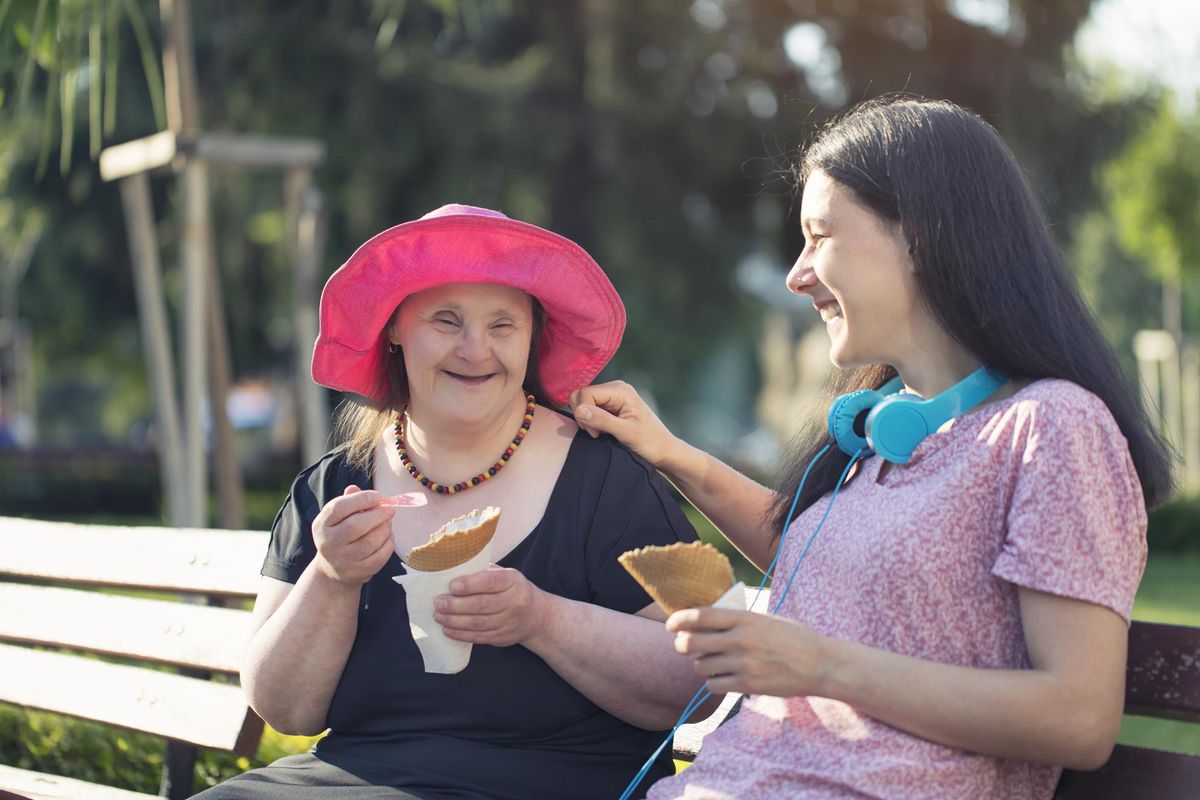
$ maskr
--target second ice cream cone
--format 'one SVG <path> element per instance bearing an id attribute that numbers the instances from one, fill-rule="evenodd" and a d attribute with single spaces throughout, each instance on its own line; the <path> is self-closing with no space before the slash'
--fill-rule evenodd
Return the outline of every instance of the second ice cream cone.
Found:
<path id="1" fill-rule="evenodd" d="M 689 544 L 677 543 L 667 546 L 650 546 L 628 551 L 617 558 L 619 562 L 660 606 L 670 614 L 682 609 L 709 605 L 719 598 L 734 584 L 732 567 L 727 557 L 709 544 L 694 542 Z"/>

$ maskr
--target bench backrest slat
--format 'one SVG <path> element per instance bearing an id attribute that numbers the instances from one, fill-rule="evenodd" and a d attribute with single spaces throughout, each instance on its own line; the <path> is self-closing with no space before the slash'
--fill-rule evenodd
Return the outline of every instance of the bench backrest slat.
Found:
<path id="1" fill-rule="evenodd" d="M 251 633 L 251 612 L 243 610 L 40 586 L 0 583 L 0 640 L 54 646 L 192 668 L 237 674 L 242 653 Z"/>
<path id="2" fill-rule="evenodd" d="M 122 789 L 103 786 L 65 777 L 23 770 L 0 764 L 0 787 L 5 787 L 0 792 L 0 800 L 17 796 L 21 800 L 27 797 L 33 800 L 79 800 L 84 797 L 88 800 L 149 800 L 147 795 Z M 16 795 L 7 794 L 5 790 L 17 793 Z"/>
<path id="3" fill-rule="evenodd" d="M 1055 800 L 1190 800 L 1200 797 L 1200 758 L 1161 751 L 1118 745 L 1110 759 L 1101 769 L 1091 772 L 1065 771 L 1054 796 Z"/>
<path id="4" fill-rule="evenodd" d="M 239 687 L 159 671 L 104 662 L 82 657 L 0 644 L 0 659 L 5 677 L 0 683 L 0 701 L 154 734 L 191 744 L 247 756 L 253 755 L 261 735 L 262 723 L 249 709 Z"/>
<path id="5" fill-rule="evenodd" d="M 95 526 L 0 517 L 0 573 L 21 577 L 94 585 L 177 591 L 253 599 L 260 585 L 259 574 L 269 535 L 259 531 L 226 531 L 141 527 Z"/>
<path id="6" fill-rule="evenodd" d="M 1126 696 L 1127 712 L 1138 715 L 1195 722 L 1200 722 L 1200 628 L 1155 623 L 1135 622 L 1130 630 Z"/>

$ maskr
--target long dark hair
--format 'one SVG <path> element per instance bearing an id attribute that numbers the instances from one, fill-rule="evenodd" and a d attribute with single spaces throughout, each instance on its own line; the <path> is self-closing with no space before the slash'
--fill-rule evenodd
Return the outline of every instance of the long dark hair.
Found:
<path id="1" fill-rule="evenodd" d="M 891 95 L 859 104 L 823 129 L 805 153 L 798 169 L 801 182 L 818 170 L 852 192 L 857 201 L 884 220 L 899 224 L 915 266 L 915 279 L 926 304 L 944 329 L 980 362 L 1000 369 L 1017 379 L 1061 378 L 1075 383 L 1103 399 L 1125 437 L 1148 507 L 1163 501 L 1173 489 L 1169 449 L 1154 430 L 1066 268 L 1024 173 L 995 130 L 977 115 L 951 103 Z M 780 495 L 770 513 L 776 526 L 783 524 L 805 467 L 829 440 L 823 420 L 833 399 L 844 392 L 878 388 L 897 373 L 887 365 L 872 365 L 850 370 L 835 370 L 818 413 L 802 430 L 784 469 Z M 849 458 L 834 446 L 813 468 L 797 508 L 803 510 L 833 488 Z"/>

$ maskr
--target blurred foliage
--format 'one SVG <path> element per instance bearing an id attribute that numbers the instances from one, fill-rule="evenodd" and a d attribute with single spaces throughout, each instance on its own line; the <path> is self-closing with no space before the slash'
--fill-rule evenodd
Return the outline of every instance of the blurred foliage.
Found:
<path id="1" fill-rule="evenodd" d="M 1179 112 L 1177 105 L 1168 94 L 1148 116 L 1126 148 L 1103 169 L 1103 181 L 1108 207 L 1116 224 L 1119 242 L 1127 253 L 1143 262 L 1160 278 L 1177 278 L 1186 273 L 1200 274 L 1200 116 L 1186 117 Z"/>
<path id="2" fill-rule="evenodd" d="M 1113 345 L 1124 372 L 1130 381 L 1136 380 L 1137 366 L 1132 347 L 1133 337 L 1139 329 L 1162 327 L 1162 286 L 1137 259 L 1127 254 L 1118 242 L 1115 227 L 1110 216 L 1102 210 L 1093 210 L 1082 214 L 1074 226 L 1069 255 L 1084 295 L 1099 321 L 1107 339 Z"/>
<path id="3" fill-rule="evenodd" d="M 69 777 L 150 794 L 158 794 L 165 756 L 165 739 L 146 734 L 116 730 L 110 727 L 51 714 L 0 705 L 0 763 L 13 767 Z M 194 791 L 200 791 L 235 775 L 270 763 L 284 756 L 307 751 L 319 737 L 283 736 L 267 726 L 255 757 L 248 758 L 201 749 L 196 766 Z"/>
<path id="4" fill-rule="evenodd" d="M 112 728 L 68 719 L 57 715 L 0 706 L 0 763 L 22 769 L 51 773 L 153 794 L 157 793 L 165 754 L 164 739 L 128 732 L 115 732 Z"/>
<path id="5" fill-rule="evenodd" d="M 1200 516 L 1200 494 L 1180 494 L 1163 505 L 1150 512 L 1148 531 L 1147 535 L 1150 549 L 1155 552 L 1200 555 L 1200 536 L 1197 536 L 1196 523 Z"/>
<path id="6" fill-rule="evenodd" d="M 317 182 L 326 193 L 331 224 L 325 270 L 330 271 L 370 235 L 450 201 L 495 207 L 571 237 L 594 253 L 626 300 L 631 324 L 609 374 L 636 375 L 670 420 L 690 400 L 715 342 L 735 340 L 749 361 L 762 309 L 733 287 L 734 266 L 752 247 L 770 252 L 782 267 L 800 248 L 786 158 L 847 101 L 898 90 L 949 98 L 975 109 L 1001 129 L 1033 174 L 1055 222 L 1064 223 L 1096 204 L 1090 166 L 1115 151 L 1131 121 L 1128 105 L 1083 99 L 1066 75 L 1066 47 L 1091 6 L 1089 1 L 1013 0 L 1006 26 L 972 25 L 949 12 L 950 0 L 847 2 L 843 0 L 695 0 L 691 4 L 535 3 L 530 0 L 433 2 L 290 0 L 248 4 L 225 1 L 193 5 L 202 120 L 209 129 L 318 137 L 330 150 Z M 55 98 L 100 99 L 105 143 L 136 138 L 158 130 L 154 81 L 132 19 L 144 16 L 154 48 L 161 41 L 156 4 L 147 0 L 15 0 L 0 27 L 0 127 L 0 235 L 0 249 L 33 214 L 47 230 L 21 289 L 20 315 L 33 321 L 44 441 L 128 440 L 150 415 L 120 203 L 114 187 L 98 181 L 93 117 L 69 113 Z M 278 175 L 213 170 L 212 202 L 236 375 L 289 376 L 291 304 Z M 153 184 L 170 310 L 178 309 L 176 185 L 161 179 Z M 43 30 L 75 9 L 80 19 L 54 26 L 58 61 L 37 48 L 40 70 L 28 71 L 30 35 L 40 12 Z M 76 146 L 60 152 L 63 169 L 38 171 L 48 128 Z M 110 27 L 118 5 L 116 38 L 102 30 L 102 82 L 90 46 L 96 22 Z"/>
<path id="7" fill-rule="evenodd" d="M 96 524 L 149 525 L 168 525 L 162 509 L 158 462 L 150 452 L 92 448 L 83 453 L 41 450 L 0 450 L 0 514 Z M 244 500 L 247 529 L 269 530 L 295 476 L 293 459 L 280 459 L 258 465 L 245 475 Z M 209 520 L 220 519 L 214 495 L 210 500 Z"/>

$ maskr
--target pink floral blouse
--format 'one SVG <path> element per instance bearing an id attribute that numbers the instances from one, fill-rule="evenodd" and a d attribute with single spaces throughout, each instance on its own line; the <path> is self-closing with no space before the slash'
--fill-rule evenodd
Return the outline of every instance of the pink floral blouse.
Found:
<path id="1" fill-rule="evenodd" d="M 1124 438 L 1103 402 L 1071 382 L 1043 379 L 1007 399 L 975 410 L 919 444 L 909 464 L 880 475 L 881 458 L 870 458 L 841 491 L 780 612 L 826 634 L 925 659 L 979 668 L 1028 668 L 1019 610 L 1018 586 L 1107 606 L 1127 621 L 1146 558 L 1144 500 Z M 883 798 L 1040 800 L 1051 797 L 1061 769 L 1036 763 L 991 758 L 935 744 L 868 717 L 845 703 L 814 696 L 787 697 L 748 696 L 739 714 L 708 737 L 694 766 L 651 787 L 648 799 Z M 789 529 L 777 572 L 780 591 L 829 498 L 810 507 Z"/>

